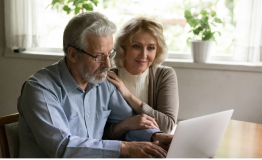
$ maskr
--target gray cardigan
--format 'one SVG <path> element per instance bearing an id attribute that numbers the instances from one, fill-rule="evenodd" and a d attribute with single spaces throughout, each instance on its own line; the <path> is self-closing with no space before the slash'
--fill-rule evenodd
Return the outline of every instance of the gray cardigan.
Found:
<path id="1" fill-rule="evenodd" d="M 149 68 L 149 77 L 148 100 L 148 104 L 147 104 L 143 102 L 143 106 L 141 110 L 137 112 L 137 114 L 141 114 L 143 113 L 155 118 L 160 128 L 160 130 L 168 134 L 172 131 L 174 127 L 177 122 L 177 119 L 179 107 L 178 86 L 176 73 L 175 72 L 173 68 L 165 66 L 154 66 Z M 113 69 L 113 70 L 118 76 L 118 71 L 117 69 Z"/>

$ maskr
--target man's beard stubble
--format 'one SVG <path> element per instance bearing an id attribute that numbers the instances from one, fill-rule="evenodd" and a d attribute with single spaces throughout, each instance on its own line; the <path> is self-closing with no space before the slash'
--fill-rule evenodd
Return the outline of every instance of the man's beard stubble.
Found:
<path id="1" fill-rule="evenodd" d="M 96 70 L 93 74 L 85 73 L 84 72 L 84 67 L 83 63 L 82 63 L 78 65 L 78 69 L 82 77 L 83 78 L 88 82 L 93 84 L 97 84 L 101 83 L 106 79 L 107 73 L 108 68 L 100 68 Z M 101 76 L 98 76 L 96 75 L 103 72 L 105 72 L 105 74 Z"/>

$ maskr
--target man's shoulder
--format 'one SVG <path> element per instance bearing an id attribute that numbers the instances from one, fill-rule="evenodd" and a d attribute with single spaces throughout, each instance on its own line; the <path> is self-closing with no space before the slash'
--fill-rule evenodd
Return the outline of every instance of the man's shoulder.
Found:
<path id="1" fill-rule="evenodd" d="M 27 81 L 28 82 L 32 82 L 40 84 L 47 86 L 52 82 L 59 80 L 61 76 L 60 75 L 59 62 L 57 62 L 51 65 L 41 69 L 37 71 L 37 72 L 32 75 L 31 75 Z"/>
<path id="2" fill-rule="evenodd" d="M 103 90 L 106 90 L 110 92 L 110 93 L 114 91 L 116 89 L 115 85 L 110 82 L 106 79 L 105 80 L 97 86 L 101 87 Z"/>

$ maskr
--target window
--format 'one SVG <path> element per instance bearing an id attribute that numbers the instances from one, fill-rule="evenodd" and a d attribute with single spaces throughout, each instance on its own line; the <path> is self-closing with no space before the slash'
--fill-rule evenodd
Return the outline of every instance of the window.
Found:
<path id="1" fill-rule="evenodd" d="M 217 44 L 215 49 L 216 53 L 227 54 L 233 53 L 234 44 L 233 46 L 236 22 L 236 17 L 234 16 L 237 11 L 237 1 L 227 0 L 207 0 L 203 3 L 202 0 L 166 0 L 160 3 L 159 1 L 155 0 L 103 0 L 100 10 L 103 13 L 119 27 L 127 20 L 137 15 L 148 15 L 156 18 L 164 25 L 164 33 L 168 46 L 170 52 L 190 52 L 190 46 L 186 42 L 187 38 L 192 34 L 187 33 L 190 29 L 184 17 L 184 10 L 201 11 L 201 9 L 206 8 L 216 10 L 219 17 L 223 20 L 224 24 L 213 29 L 219 31 L 223 34 L 220 36 L 216 35 Z M 49 48 L 58 48 L 62 46 L 62 38 L 63 30 L 68 21 L 73 15 L 66 15 L 64 11 L 58 12 L 50 7 L 45 9 L 41 15 L 41 30 L 42 36 L 45 36 L 42 46 Z M 51 3 L 51 0 L 47 0 L 42 2 L 41 6 L 46 6 Z"/>
<path id="2" fill-rule="evenodd" d="M 234 41 L 238 8 L 238 0 L 166 0 L 162 1 L 152 0 L 103 0 L 103 10 L 102 12 L 106 15 L 120 27 L 126 20 L 134 16 L 139 15 L 149 15 L 156 18 L 163 24 L 164 28 L 164 33 L 169 50 L 171 57 L 178 58 L 190 58 L 190 46 L 186 42 L 188 37 L 192 37 L 192 33 L 188 33 L 190 28 L 186 21 L 184 17 L 184 11 L 189 10 L 199 12 L 203 9 L 214 10 L 217 12 L 219 18 L 221 18 L 224 24 L 211 29 L 222 32 L 221 36 L 216 36 L 217 43 L 214 47 L 213 51 L 213 55 L 221 55 L 220 60 L 224 59 L 228 59 L 232 60 L 231 58 L 234 52 Z"/>
<path id="3" fill-rule="evenodd" d="M 191 59 L 190 51 L 190 47 L 186 42 L 188 37 L 192 37 L 192 33 L 188 33 L 190 28 L 184 17 L 184 11 L 189 10 L 192 12 L 200 12 L 202 9 L 215 10 L 218 16 L 224 23 L 211 29 L 221 32 L 221 36 L 216 35 L 216 39 L 217 43 L 214 47 L 212 54 L 213 57 L 218 58 L 215 60 L 231 60 L 234 54 L 235 44 L 235 35 L 239 5 L 241 0 L 165 0 L 161 1 L 157 0 L 100 0 L 98 7 L 94 9 L 103 13 L 120 28 L 123 23 L 133 17 L 139 15 L 145 15 L 153 17 L 159 20 L 163 25 L 164 29 L 164 33 L 169 50 L 169 54 L 171 58 L 182 58 Z M 62 37 L 64 28 L 69 20 L 74 16 L 72 14 L 68 15 L 63 11 L 58 11 L 46 6 L 53 0 L 47 0 L 43 1 L 39 0 L 33 0 L 38 2 L 39 9 L 38 10 L 38 38 L 39 38 L 37 50 L 41 50 L 41 48 L 45 48 L 45 50 L 52 50 L 52 48 L 57 51 L 62 51 Z M 35 47 L 27 47 L 27 50 L 35 50 Z"/>

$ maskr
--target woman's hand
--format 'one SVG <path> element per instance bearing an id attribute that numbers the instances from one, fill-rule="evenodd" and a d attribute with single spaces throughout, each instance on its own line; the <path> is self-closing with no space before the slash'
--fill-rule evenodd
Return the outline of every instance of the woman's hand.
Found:
<path id="1" fill-rule="evenodd" d="M 159 128 L 158 124 L 156 123 L 155 119 L 145 114 L 139 114 L 141 115 L 136 115 L 130 118 L 124 120 L 116 124 L 115 125 L 113 128 L 113 132 L 114 136 L 118 139 L 122 139 L 120 138 L 128 131 L 132 130 L 149 129 Z"/>
<path id="2" fill-rule="evenodd" d="M 159 128 L 158 124 L 156 123 L 155 119 L 145 114 L 139 114 L 141 115 L 136 115 L 121 122 L 115 125 L 117 126 L 114 127 L 119 127 L 124 130 L 126 131 L 133 130 L 148 129 Z"/>
<path id="3" fill-rule="evenodd" d="M 107 80 L 115 85 L 120 92 L 124 99 L 126 100 L 132 96 L 132 94 L 127 88 L 122 81 L 115 73 L 111 71 L 107 71 L 108 77 L 107 75 Z"/>

